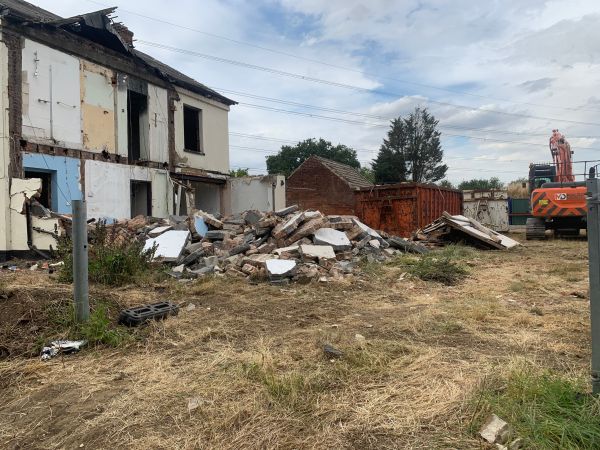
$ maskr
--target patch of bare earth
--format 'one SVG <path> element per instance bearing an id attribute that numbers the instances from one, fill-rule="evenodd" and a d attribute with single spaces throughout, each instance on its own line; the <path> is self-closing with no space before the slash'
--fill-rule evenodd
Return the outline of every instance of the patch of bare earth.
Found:
<path id="1" fill-rule="evenodd" d="M 470 432 L 475 392 L 488 375 L 521 357 L 546 368 L 585 375 L 589 361 L 588 302 L 571 294 L 587 294 L 587 243 L 580 241 L 527 242 L 527 247 L 507 252 L 477 252 L 468 262 L 472 273 L 466 281 L 451 288 L 401 276 L 402 267 L 386 266 L 346 283 L 276 286 L 224 279 L 108 290 L 95 287 L 92 295 L 109 298 L 121 307 L 166 298 L 184 305 L 178 317 L 151 324 L 148 337 L 122 348 L 88 348 L 80 354 L 43 362 L 17 355 L 0 361 L 0 375 L 3 381 L 0 408 L 0 448 L 108 448 L 362 448 L 481 448 L 478 439 Z M 4 315 L 10 302 L 29 305 L 59 297 L 68 298 L 69 287 L 30 273 L 2 277 L 3 286 L 12 296 L 0 301 L 2 329 L 17 337 L 25 327 L 42 326 L 33 319 L 19 323 L 20 314 Z M 344 352 L 343 358 L 330 360 L 323 356 L 322 343 L 329 343 Z M 29 332 L 22 333 L 27 340 L 36 337 Z"/>

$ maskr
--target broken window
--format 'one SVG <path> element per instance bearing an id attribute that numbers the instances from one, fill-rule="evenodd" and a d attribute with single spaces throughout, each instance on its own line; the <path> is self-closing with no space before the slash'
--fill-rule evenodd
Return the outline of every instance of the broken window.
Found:
<path id="1" fill-rule="evenodd" d="M 131 161 L 148 160 L 148 134 L 149 130 L 148 113 L 148 97 L 141 93 L 131 90 L 127 90 L 127 107 L 128 157 Z"/>
<path id="2" fill-rule="evenodd" d="M 183 122 L 184 128 L 184 149 L 190 152 L 203 153 L 202 136 L 202 110 L 185 105 L 183 106 L 183 114 L 184 118 Z"/>
<path id="3" fill-rule="evenodd" d="M 131 181 L 131 218 L 135 217 L 139 215 L 147 216 L 151 216 L 152 210 L 152 206 L 151 183 L 146 181 Z"/>
<path id="4" fill-rule="evenodd" d="M 25 178 L 36 178 L 41 179 L 42 187 L 40 195 L 38 199 L 39 203 L 48 209 L 52 209 L 52 193 L 51 189 L 52 183 L 52 172 L 45 172 L 39 171 L 25 170 L 24 173 Z"/>

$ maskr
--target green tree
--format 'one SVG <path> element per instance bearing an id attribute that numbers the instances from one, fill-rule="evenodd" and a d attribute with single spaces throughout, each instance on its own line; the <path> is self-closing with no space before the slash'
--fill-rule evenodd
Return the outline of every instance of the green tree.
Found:
<path id="1" fill-rule="evenodd" d="M 502 189 L 505 187 L 498 177 L 492 177 L 489 179 L 473 179 L 461 182 L 458 186 L 458 190 L 483 190 Z"/>
<path id="2" fill-rule="evenodd" d="M 249 169 L 247 168 L 240 168 L 236 169 L 230 170 L 230 176 L 235 178 L 238 177 L 244 177 L 249 176 Z"/>
<path id="3" fill-rule="evenodd" d="M 293 146 L 283 145 L 278 154 L 269 156 L 266 159 L 267 170 L 269 174 L 282 174 L 287 177 L 303 162 L 312 155 L 318 156 L 339 162 L 356 168 L 360 168 L 360 162 L 358 161 L 356 151 L 342 144 L 334 145 L 330 142 L 320 138 L 318 140 L 311 138 L 303 141 Z"/>
<path id="4" fill-rule="evenodd" d="M 448 180 L 445 179 L 441 181 L 437 184 L 441 187 L 451 189 L 455 189 L 455 186 Z"/>
<path id="5" fill-rule="evenodd" d="M 418 108 L 406 118 L 398 117 L 392 121 L 388 134 L 381 147 L 378 155 L 373 164 L 373 168 L 377 182 L 396 182 L 409 180 L 422 183 L 433 182 L 443 179 L 446 174 L 448 167 L 442 163 L 443 155 L 440 140 L 441 133 L 437 130 L 438 121 L 425 109 Z"/>
<path id="6" fill-rule="evenodd" d="M 371 168 L 367 167 L 361 167 L 359 171 L 360 171 L 360 173 L 365 179 L 374 184 L 375 182 L 375 176 L 374 172 Z"/>

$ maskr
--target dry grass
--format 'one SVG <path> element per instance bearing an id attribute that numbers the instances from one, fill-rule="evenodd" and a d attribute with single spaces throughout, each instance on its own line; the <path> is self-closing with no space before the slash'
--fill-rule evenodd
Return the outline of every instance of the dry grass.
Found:
<path id="1" fill-rule="evenodd" d="M 532 244 L 512 252 L 476 252 L 470 257 L 470 277 L 454 287 L 401 276 L 402 268 L 390 266 L 371 268 L 351 282 L 280 287 L 212 277 L 188 284 L 173 282 L 154 286 L 95 291 L 95 295 L 108 296 L 123 305 L 138 304 L 165 298 L 183 304 L 180 316 L 149 325 L 148 338 L 120 349 L 98 348 L 43 364 L 31 359 L 18 358 L 0 361 L 0 379 L 5 381 L 0 409 L 0 447 L 43 448 L 117 448 L 152 449 L 181 448 L 480 448 L 480 444 L 473 431 L 474 401 L 485 378 L 502 371 L 518 356 L 539 368 L 582 376 L 588 369 L 587 302 L 569 296 L 571 290 L 586 291 L 585 242 L 555 241 Z M 31 273 L 3 279 L 6 288 L 19 293 L 32 289 Z M 571 265 L 581 279 L 568 283 L 562 273 L 551 273 L 557 254 Z M 328 343 L 345 352 L 342 358 L 330 361 L 323 355 L 322 344 Z M 50 284 L 67 295 L 65 286 Z M 190 311 L 184 307 L 191 302 L 196 308 Z M 356 339 L 356 333 L 365 337 L 365 343 Z"/>

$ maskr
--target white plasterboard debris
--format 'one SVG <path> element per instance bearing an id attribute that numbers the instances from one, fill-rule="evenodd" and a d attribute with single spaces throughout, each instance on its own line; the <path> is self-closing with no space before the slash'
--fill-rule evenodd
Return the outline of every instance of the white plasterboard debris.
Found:
<path id="1" fill-rule="evenodd" d="M 350 241 L 345 233 L 331 228 L 321 228 L 314 233 L 314 240 L 315 244 L 320 245 L 328 245 L 332 246 L 335 250 L 342 251 L 351 249 L 352 246 Z"/>
<path id="2" fill-rule="evenodd" d="M 336 257 L 334 252 L 333 247 L 325 245 L 300 245 L 300 251 L 302 255 L 310 258 L 314 258 L 335 259 Z"/>
<path id="3" fill-rule="evenodd" d="M 270 259 L 266 261 L 266 268 L 269 275 L 276 276 L 284 276 L 291 273 L 296 266 L 296 262 L 292 260 Z"/>
<path id="4" fill-rule="evenodd" d="M 180 256 L 189 238 L 190 234 L 189 230 L 170 230 L 155 238 L 151 238 L 147 240 L 144 246 L 144 251 L 150 250 L 156 243 L 157 247 L 154 255 L 154 259 L 162 258 L 164 261 L 175 260 Z"/>

